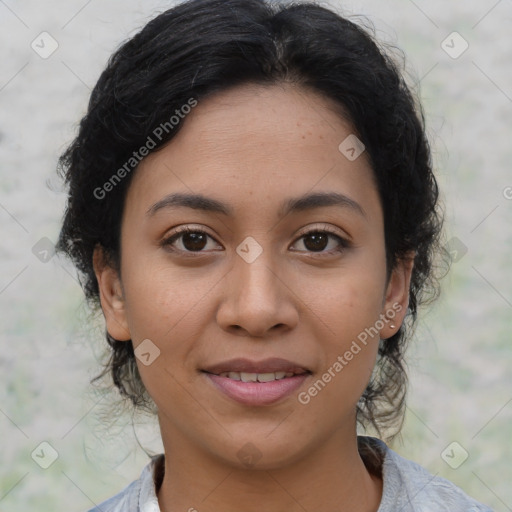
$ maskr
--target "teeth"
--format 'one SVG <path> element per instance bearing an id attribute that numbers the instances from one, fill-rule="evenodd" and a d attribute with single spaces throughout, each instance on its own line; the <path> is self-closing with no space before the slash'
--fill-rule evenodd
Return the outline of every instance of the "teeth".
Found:
<path id="1" fill-rule="evenodd" d="M 272 381 L 276 379 L 276 377 L 275 373 L 263 373 L 261 374 L 257 374 L 257 378 L 258 382 L 268 382 Z"/>
<path id="2" fill-rule="evenodd" d="M 246 382 L 269 382 L 274 380 L 278 380 L 290 377 L 294 375 L 294 372 L 285 372 L 279 371 L 281 372 L 259 373 L 235 372 L 224 372 L 219 374 L 220 376 L 229 378 L 234 380 Z"/>

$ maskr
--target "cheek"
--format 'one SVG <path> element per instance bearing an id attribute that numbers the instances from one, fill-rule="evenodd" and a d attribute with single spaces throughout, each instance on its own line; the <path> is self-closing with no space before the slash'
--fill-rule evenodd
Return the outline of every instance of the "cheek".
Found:
<path id="1" fill-rule="evenodd" d="M 197 279 L 192 277 L 193 268 L 187 272 L 155 260 L 151 255 L 138 254 L 134 247 L 131 259 L 125 261 L 122 271 L 126 302 L 126 311 L 131 332 L 134 340 L 152 336 L 163 341 L 162 337 L 167 333 L 179 327 L 185 318 L 194 316 L 194 306 L 200 307 L 202 297 L 206 288 L 197 287 Z"/>
<path id="2" fill-rule="evenodd" d="M 368 264 L 348 266 L 319 280 L 314 275 L 309 279 L 305 279 L 303 293 L 307 303 L 317 314 L 318 323 L 323 323 L 333 338 L 345 340 L 355 336 L 363 329 L 375 323 L 381 313 L 385 289 L 385 267 L 375 260 Z"/>
<path id="3" fill-rule="evenodd" d="M 172 374 L 180 374 L 180 379 L 185 381 L 191 378 L 196 368 L 187 367 L 194 362 L 194 358 L 190 358 L 190 353 L 195 347 L 195 342 L 204 335 L 205 324 L 213 318 L 215 313 L 211 298 L 223 275 L 211 270 L 207 272 L 199 267 L 174 267 L 164 260 L 156 261 L 149 256 L 140 258 L 141 264 L 134 259 L 126 262 L 126 272 L 123 280 L 126 297 L 126 311 L 128 324 L 135 349 L 143 340 L 148 339 L 158 347 L 160 354 L 154 364 L 161 368 L 172 368 Z M 142 379 L 152 379 L 153 372 L 148 372 L 148 367 L 139 365 Z M 168 378 L 167 374 L 159 377 Z"/>
<path id="4" fill-rule="evenodd" d="M 324 345 L 329 358 L 326 362 L 329 367 L 336 360 L 338 356 L 342 356 L 349 362 L 351 367 L 366 367 L 372 364 L 374 359 L 379 340 L 379 335 L 375 325 L 379 318 L 381 301 L 381 294 L 377 292 L 378 286 L 364 288 L 360 286 L 352 286 L 345 282 L 341 290 L 328 301 L 323 309 L 325 324 L 329 326 L 329 336 L 324 339 L 328 342 Z"/>
<path id="5" fill-rule="evenodd" d="M 124 282 L 127 319 L 135 350 L 142 341 L 148 339 L 156 346 L 158 355 L 150 365 L 143 364 L 143 359 L 136 359 L 140 375 L 146 388 L 160 409 L 170 402 L 176 407 L 186 407 L 183 396 L 183 386 L 193 379 L 195 368 L 188 367 L 189 355 L 194 346 L 194 341 L 200 337 L 203 328 L 201 324 L 208 316 L 206 291 L 212 287 L 214 282 L 191 279 L 185 272 L 156 264 L 152 267 L 146 258 L 145 265 L 127 264 Z"/>
<path id="6" fill-rule="evenodd" d="M 373 297 L 368 290 L 348 286 L 332 296 L 332 300 L 326 302 L 323 311 L 323 321 L 328 328 L 322 329 L 321 335 L 317 332 L 316 341 L 322 352 L 322 362 L 309 386 L 298 395 L 298 402 L 305 407 L 304 412 L 315 418 L 325 417 L 325 411 L 330 409 L 333 413 L 325 423 L 341 425 L 354 414 L 354 410 L 370 379 L 376 360 L 380 338 L 374 326 L 379 316 L 380 297 L 373 290 Z"/>
<path id="7" fill-rule="evenodd" d="M 385 284 L 385 268 L 379 268 L 374 261 L 373 272 L 367 266 L 364 272 L 351 272 L 341 273 L 337 279 L 332 279 L 315 288 L 316 292 L 312 297 L 310 293 L 308 304 L 316 314 L 316 342 L 322 346 L 322 367 L 317 376 L 322 382 L 316 381 L 315 389 L 310 389 L 312 397 L 322 389 L 322 398 L 315 401 L 318 406 L 326 401 L 343 402 L 355 405 L 366 386 L 371 375 L 376 359 L 380 339 L 378 322 L 382 311 L 382 303 Z"/>

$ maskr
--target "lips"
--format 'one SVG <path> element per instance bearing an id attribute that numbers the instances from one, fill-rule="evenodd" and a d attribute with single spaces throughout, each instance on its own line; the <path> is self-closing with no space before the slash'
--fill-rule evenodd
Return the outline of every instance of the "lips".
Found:
<path id="1" fill-rule="evenodd" d="M 272 358 L 257 362 L 239 358 L 230 360 L 207 367 L 202 372 L 210 383 L 223 394 L 231 399 L 248 406 L 262 406 L 274 404 L 287 398 L 303 384 L 312 372 L 304 366 L 298 363 L 278 358 Z"/>
<path id="2" fill-rule="evenodd" d="M 216 375 L 230 373 L 237 374 L 255 374 L 259 375 L 272 374 L 280 375 L 283 371 L 287 377 L 287 374 L 298 375 L 311 372 L 307 367 L 295 362 L 279 358 L 270 358 L 257 362 L 242 358 L 236 358 L 206 367 L 202 371 Z M 283 378 L 281 375 L 277 378 Z"/>

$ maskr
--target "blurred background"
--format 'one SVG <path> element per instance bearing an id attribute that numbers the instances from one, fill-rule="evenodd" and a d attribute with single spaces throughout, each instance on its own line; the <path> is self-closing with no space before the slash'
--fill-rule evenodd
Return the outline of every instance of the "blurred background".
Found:
<path id="1" fill-rule="evenodd" d="M 113 50 L 157 14 L 174 5 L 171 1 L 114 0 L 0 0 L 0 227 L 0 373 L 0 510 L 83 511 L 118 492 L 139 475 L 148 458 L 142 447 L 153 453 L 161 450 L 155 421 L 111 405 L 112 397 L 89 386 L 89 380 L 99 372 L 104 347 L 102 318 L 89 315 L 73 266 L 53 254 L 65 203 L 65 192 L 55 171 L 57 158 L 76 133 L 77 124 L 84 113 L 90 92 Z M 373 22 L 378 39 L 405 51 L 408 80 L 423 102 L 435 163 L 446 206 L 448 246 L 454 261 L 437 304 L 423 315 L 409 353 L 410 393 L 404 430 L 392 446 L 399 453 L 459 485 L 472 496 L 499 511 L 512 511 L 512 371 L 512 258 L 512 0 L 480 0 L 449 2 L 439 0 L 339 1 L 321 2 L 362 23 Z"/>

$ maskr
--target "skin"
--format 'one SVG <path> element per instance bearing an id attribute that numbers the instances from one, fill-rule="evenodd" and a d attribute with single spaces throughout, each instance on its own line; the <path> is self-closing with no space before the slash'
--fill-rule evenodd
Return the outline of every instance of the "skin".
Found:
<path id="1" fill-rule="evenodd" d="M 380 330 L 380 338 L 388 338 L 398 330 L 407 309 L 412 260 L 400 261 L 387 280 L 382 209 L 371 168 L 364 154 L 350 162 L 337 148 L 354 130 L 321 95 L 290 85 L 268 86 L 246 85 L 205 98 L 187 117 L 180 132 L 167 146 L 143 159 L 128 189 L 121 227 L 121 275 L 103 262 L 101 248 L 95 252 L 94 262 L 107 329 L 116 340 L 132 340 L 135 347 L 148 338 L 160 349 L 160 355 L 148 366 L 136 360 L 143 382 L 157 406 L 166 458 L 165 477 L 158 495 L 161 511 L 238 512 L 283 512 L 377 511 L 382 495 L 382 481 L 368 472 L 357 450 L 355 407 L 367 384 L 376 359 L 379 336 L 373 338 L 306 406 L 297 401 L 297 393 L 308 389 L 346 351 L 361 332 L 399 304 L 402 310 Z M 258 360 L 276 356 L 301 363 L 313 372 L 299 390 L 276 404 L 251 408 L 230 399 L 213 387 L 200 368 L 235 357 Z M 342 193 L 359 204 L 365 215 L 350 207 L 325 206 L 279 216 L 281 204 L 284 200 L 317 191 Z M 174 192 L 202 194 L 225 203 L 234 210 L 231 216 L 183 207 L 163 208 L 152 215 L 146 213 L 157 201 Z M 210 236 L 197 253 L 193 242 L 182 237 L 174 241 L 175 252 L 159 243 L 173 234 L 178 226 L 205 230 Z M 339 241 L 332 235 L 318 251 L 305 234 L 328 227 L 351 244 L 338 253 Z M 264 251 L 250 264 L 235 251 L 247 236 L 253 237 Z M 236 454 L 249 443 L 253 443 L 261 457 L 251 468 Z"/>

